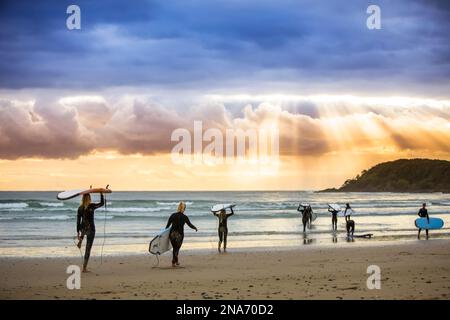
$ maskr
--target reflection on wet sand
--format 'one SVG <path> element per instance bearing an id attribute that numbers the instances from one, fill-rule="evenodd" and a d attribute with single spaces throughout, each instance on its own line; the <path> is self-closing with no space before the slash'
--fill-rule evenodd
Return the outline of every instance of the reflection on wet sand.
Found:
<path id="1" fill-rule="evenodd" d="M 303 233 L 303 243 L 304 245 L 308 245 L 313 243 L 316 242 L 316 239 L 312 238 L 308 238 L 308 235 L 305 233 Z"/>
<path id="2" fill-rule="evenodd" d="M 332 241 L 333 243 L 337 243 L 338 241 L 336 232 L 333 232 L 332 235 Z"/>

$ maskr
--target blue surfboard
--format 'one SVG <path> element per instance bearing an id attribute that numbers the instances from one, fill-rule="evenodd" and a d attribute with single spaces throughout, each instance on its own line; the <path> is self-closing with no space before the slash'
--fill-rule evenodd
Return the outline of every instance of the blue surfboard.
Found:
<path id="1" fill-rule="evenodd" d="M 418 218 L 415 220 L 415 224 L 417 228 L 424 229 L 439 229 L 443 227 L 444 223 L 444 222 L 442 219 L 438 218 L 429 218 L 429 223 L 427 218 Z"/>

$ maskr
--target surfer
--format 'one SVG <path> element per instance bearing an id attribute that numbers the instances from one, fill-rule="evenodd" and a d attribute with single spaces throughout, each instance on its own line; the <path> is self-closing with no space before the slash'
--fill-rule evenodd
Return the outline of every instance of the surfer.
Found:
<path id="1" fill-rule="evenodd" d="M 310 223 L 312 215 L 312 210 L 310 205 L 304 206 L 303 207 L 301 203 L 297 209 L 302 215 L 303 231 L 304 232 L 306 232 L 306 226 L 308 225 L 308 221 Z"/>
<path id="2" fill-rule="evenodd" d="M 101 199 L 100 203 L 91 203 L 91 198 L 90 194 L 85 194 L 83 195 L 80 207 L 78 208 L 77 221 L 77 236 L 78 242 L 77 247 L 80 248 L 85 235 L 87 239 L 84 257 L 83 268 L 82 272 L 88 272 L 87 267 L 89 259 L 92 246 L 94 241 L 95 235 L 94 211 L 101 207 L 105 204 L 104 197 L 103 193 L 101 193 Z"/>
<path id="3" fill-rule="evenodd" d="M 219 219 L 219 223 L 218 232 L 219 238 L 218 247 L 218 251 L 221 252 L 221 245 L 223 241 L 223 246 L 224 252 L 226 252 L 227 238 L 228 231 L 227 224 L 227 219 L 234 214 L 233 208 L 231 207 L 230 206 L 231 213 L 227 214 L 225 209 L 220 210 L 217 214 L 217 212 L 213 212 L 214 215 Z"/>
<path id="4" fill-rule="evenodd" d="M 426 203 L 423 203 L 421 208 L 418 213 L 418 216 L 422 218 L 427 218 L 429 224 L 429 217 L 428 212 L 426 208 Z M 418 239 L 420 239 L 420 234 L 422 229 L 420 228 L 419 227 L 418 234 Z M 428 232 L 428 229 L 424 229 L 426 230 L 426 238 L 427 240 L 429 236 Z"/>
<path id="5" fill-rule="evenodd" d="M 354 220 L 347 219 L 349 220 L 346 221 L 346 225 L 347 235 L 349 237 L 353 237 L 354 232 L 355 228 L 355 224 Z"/>
<path id="6" fill-rule="evenodd" d="M 173 248 L 173 252 L 172 267 L 175 267 L 179 265 L 178 256 L 181 247 L 183 242 L 184 236 L 184 224 L 186 224 L 197 232 L 198 230 L 190 221 L 188 217 L 184 214 L 186 207 L 185 202 L 180 202 L 177 209 L 177 212 L 172 214 L 169 218 L 166 227 L 166 229 L 171 226 L 169 237 L 171 243 Z"/>
<path id="7" fill-rule="evenodd" d="M 354 232 L 355 228 L 355 224 L 354 220 L 351 220 L 351 214 L 352 210 L 349 203 L 346 203 L 346 207 L 344 213 L 346 224 L 347 236 L 350 237 L 350 236 L 353 237 Z M 348 212 L 350 213 L 347 213 Z"/>
<path id="8" fill-rule="evenodd" d="M 346 219 L 347 222 L 347 217 L 350 218 L 351 213 L 350 211 L 350 214 L 347 214 L 347 212 L 352 210 L 352 208 L 351 208 L 349 203 L 346 203 L 346 207 L 344 211 L 344 215 Z"/>
<path id="9" fill-rule="evenodd" d="M 338 211 L 331 207 L 329 207 L 328 210 L 332 215 L 332 230 L 335 231 L 337 230 L 337 217 Z"/>

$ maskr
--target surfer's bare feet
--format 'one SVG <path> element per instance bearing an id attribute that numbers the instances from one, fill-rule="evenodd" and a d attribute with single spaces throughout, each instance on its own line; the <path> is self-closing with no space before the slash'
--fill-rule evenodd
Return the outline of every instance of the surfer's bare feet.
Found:
<path id="1" fill-rule="evenodd" d="M 90 271 L 88 269 L 84 268 L 83 267 L 82 273 L 90 273 Z"/>
<path id="2" fill-rule="evenodd" d="M 172 267 L 175 268 L 176 266 L 176 264 L 174 263 L 172 263 Z"/>

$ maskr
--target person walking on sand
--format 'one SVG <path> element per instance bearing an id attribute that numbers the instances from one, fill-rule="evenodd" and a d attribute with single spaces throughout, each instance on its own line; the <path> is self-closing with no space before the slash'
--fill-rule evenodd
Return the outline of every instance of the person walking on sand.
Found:
<path id="1" fill-rule="evenodd" d="M 78 242 L 77 247 L 80 248 L 85 235 L 87 239 L 84 257 L 83 267 L 82 272 L 88 272 L 87 267 L 90 256 L 92 246 L 94 241 L 95 235 L 94 211 L 99 208 L 103 206 L 105 203 L 103 194 L 101 194 L 101 199 L 100 203 L 91 203 L 91 198 L 90 194 L 84 194 L 82 198 L 81 204 L 78 209 L 77 218 L 77 236 Z"/>
<path id="2" fill-rule="evenodd" d="M 423 203 L 421 208 L 418 213 L 418 216 L 422 218 L 427 218 L 428 222 L 429 222 L 429 217 L 428 212 L 426 208 L 426 203 Z M 428 239 L 429 235 L 429 231 L 428 229 L 424 229 L 426 230 L 426 239 Z M 419 227 L 418 234 L 418 239 L 420 239 L 420 234 L 422 229 L 420 228 Z"/>
<path id="3" fill-rule="evenodd" d="M 227 214 L 225 209 L 220 210 L 217 214 L 217 212 L 213 212 L 213 213 L 219 220 L 218 233 L 219 237 L 218 248 L 219 254 L 221 251 L 221 245 L 223 241 L 223 247 L 224 253 L 226 252 L 227 240 L 228 229 L 227 224 L 227 219 L 234 214 L 233 208 L 231 207 L 230 206 L 231 213 Z"/>
<path id="4" fill-rule="evenodd" d="M 183 243 L 184 235 L 184 225 L 186 224 L 197 232 L 198 230 L 190 221 L 188 217 L 184 214 L 186 207 L 185 202 L 180 202 L 177 209 L 177 212 L 173 213 L 169 218 L 165 229 L 171 227 L 169 234 L 169 238 L 173 248 L 173 252 L 172 267 L 179 266 L 179 261 L 178 257 L 180 249 Z"/>

